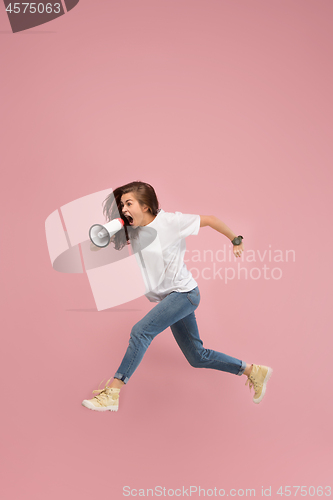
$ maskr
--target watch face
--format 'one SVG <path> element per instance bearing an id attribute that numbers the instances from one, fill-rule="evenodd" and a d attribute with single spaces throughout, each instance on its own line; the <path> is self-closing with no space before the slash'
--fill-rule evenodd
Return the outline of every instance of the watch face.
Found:
<path id="1" fill-rule="evenodd" d="M 236 245 L 240 245 L 242 240 L 240 239 L 242 238 L 236 237 L 234 241 L 235 246 Z"/>

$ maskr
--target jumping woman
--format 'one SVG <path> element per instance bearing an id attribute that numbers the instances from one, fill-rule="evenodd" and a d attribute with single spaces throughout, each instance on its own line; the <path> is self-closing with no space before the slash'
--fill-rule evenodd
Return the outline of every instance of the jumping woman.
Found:
<path id="1" fill-rule="evenodd" d="M 240 257 L 244 249 L 242 236 L 238 236 L 224 223 L 215 216 L 183 214 L 179 212 L 169 213 L 159 208 L 159 203 L 153 187 L 145 183 L 136 181 L 117 188 L 104 202 L 103 211 L 108 221 L 121 216 L 124 222 L 124 231 L 120 231 L 111 238 L 116 250 L 120 250 L 126 244 L 131 244 L 134 254 L 142 257 L 142 251 L 146 248 L 146 256 L 144 264 L 145 278 L 149 285 L 145 296 L 152 302 L 159 302 L 139 322 L 134 325 L 131 331 L 128 347 L 110 385 L 110 378 L 103 389 L 93 390 L 98 394 L 91 399 L 81 402 L 84 407 L 98 411 L 118 411 L 120 390 L 129 380 L 139 365 L 152 340 L 169 326 L 176 341 L 191 366 L 198 368 L 209 368 L 247 377 L 246 384 L 254 388 L 253 403 L 260 403 L 264 396 L 267 382 L 272 374 L 272 369 L 263 365 L 250 364 L 225 354 L 203 347 L 194 312 L 200 303 L 200 295 L 198 285 L 184 263 L 185 247 L 185 238 L 190 235 L 197 235 L 200 227 L 208 226 L 221 233 L 231 240 L 235 257 Z"/>

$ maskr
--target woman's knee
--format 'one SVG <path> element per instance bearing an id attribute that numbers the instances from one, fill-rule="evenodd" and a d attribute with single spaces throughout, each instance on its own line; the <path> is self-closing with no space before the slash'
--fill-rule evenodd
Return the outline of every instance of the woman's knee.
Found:
<path id="1" fill-rule="evenodd" d="M 141 340 L 142 338 L 142 327 L 141 329 L 139 323 L 136 323 L 132 328 L 131 330 L 130 337 L 131 340 L 136 342 Z"/>
<path id="2" fill-rule="evenodd" d="M 195 357 L 187 358 L 188 361 L 191 366 L 195 368 L 199 368 L 203 367 L 203 363 L 204 365 L 202 358 L 198 356 Z"/>
<path id="3" fill-rule="evenodd" d="M 201 368 L 205 367 L 207 360 L 207 358 L 206 349 L 204 349 L 200 351 L 197 351 L 189 356 L 188 355 L 187 360 L 192 367 L 197 368 Z"/>
<path id="4" fill-rule="evenodd" d="M 151 343 L 152 339 L 150 335 L 146 332 L 143 326 L 140 322 L 138 322 L 132 327 L 130 337 L 130 341 L 136 343 L 145 344 L 143 345 L 148 345 Z"/>

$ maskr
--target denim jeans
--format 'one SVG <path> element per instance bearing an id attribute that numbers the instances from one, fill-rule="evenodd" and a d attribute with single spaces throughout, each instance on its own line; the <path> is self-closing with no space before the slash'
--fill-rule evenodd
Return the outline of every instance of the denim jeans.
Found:
<path id="1" fill-rule="evenodd" d="M 194 311 L 198 307 L 200 300 L 199 288 L 197 287 L 188 292 L 172 292 L 154 307 L 137 323 L 132 327 L 128 347 L 124 357 L 114 377 L 121 380 L 126 384 L 139 365 L 152 340 L 161 332 L 170 327 L 175 339 L 190 365 L 194 367 L 214 369 L 238 375 L 242 375 L 246 367 L 246 363 L 222 353 L 203 347 L 203 343 L 200 338 Z"/>

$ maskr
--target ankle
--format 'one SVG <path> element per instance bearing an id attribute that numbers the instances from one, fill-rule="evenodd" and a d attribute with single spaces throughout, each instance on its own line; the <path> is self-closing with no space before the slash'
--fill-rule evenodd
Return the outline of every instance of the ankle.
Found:
<path id="1" fill-rule="evenodd" d="M 247 364 L 245 369 L 243 373 L 245 375 L 249 377 L 252 371 L 253 365 L 254 364 L 249 365 Z"/>
<path id="2" fill-rule="evenodd" d="M 124 382 L 120 380 L 115 378 L 112 382 L 109 387 L 114 389 L 118 389 L 120 390 L 124 384 Z"/>

